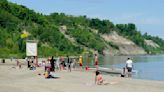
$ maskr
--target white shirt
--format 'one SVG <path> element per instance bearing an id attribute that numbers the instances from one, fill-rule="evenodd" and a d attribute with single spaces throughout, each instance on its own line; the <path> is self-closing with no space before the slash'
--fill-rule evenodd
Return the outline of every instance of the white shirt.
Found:
<path id="1" fill-rule="evenodd" d="M 60 66 L 60 58 L 57 58 L 56 65 L 59 69 Z"/>
<path id="2" fill-rule="evenodd" d="M 132 67 L 132 62 L 133 64 L 132 59 L 131 61 L 130 59 L 126 61 L 127 67 Z"/>

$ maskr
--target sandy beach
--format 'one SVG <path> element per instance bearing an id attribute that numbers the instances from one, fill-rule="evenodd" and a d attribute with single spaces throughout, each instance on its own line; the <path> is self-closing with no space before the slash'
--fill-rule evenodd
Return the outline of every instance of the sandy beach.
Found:
<path id="1" fill-rule="evenodd" d="M 0 63 L 0 92 L 163 92 L 164 90 L 164 81 L 160 81 L 142 80 L 128 78 L 114 77 L 113 77 L 109 75 L 103 75 L 104 79 L 109 82 L 117 82 L 116 84 L 102 85 L 95 85 L 94 82 L 95 75 L 94 71 L 88 71 L 86 72 L 85 70 L 81 71 L 77 70 L 73 70 L 72 72 L 66 71 L 68 70 L 61 71 L 57 71 L 53 74 L 57 77 L 60 77 L 56 79 L 45 79 L 43 75 L 38 75 L 38 73 L 44 74 L 43 73 L 43 68 L 38 68 L 35 71 L 27 69 L 27 68 L 24 64 L 22 69 L 20 69 L 17 67 L 15 67 L 15 63 L 14 62 L 12 63 L 6 63 L 4 64 Z"/>

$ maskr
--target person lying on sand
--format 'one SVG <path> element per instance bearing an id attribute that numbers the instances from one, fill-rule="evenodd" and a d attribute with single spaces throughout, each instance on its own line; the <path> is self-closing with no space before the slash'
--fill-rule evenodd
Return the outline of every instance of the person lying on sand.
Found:
<path id="1" fill-rule="evenodd" d="M 46 79 L 52 79 L 50 78 L 54 79 L 58 79 L 60 77 L 53 76 L 50 72 L 50 68 L 47 68 L 46 73 L 45 71 L 44 75 Z M 40 73 L 37 75 L 42 75 Z"/>
<path id="2" fill-rule="evenodd" d="M 95 84 L 98 85 L 105 85 L 112 84 L 116 84 L 118 82 L 107 82 L 104 80 L 102 75 L 100 71 L 97 70 L 95 73 L 96 73 L 95 80 Z"/>

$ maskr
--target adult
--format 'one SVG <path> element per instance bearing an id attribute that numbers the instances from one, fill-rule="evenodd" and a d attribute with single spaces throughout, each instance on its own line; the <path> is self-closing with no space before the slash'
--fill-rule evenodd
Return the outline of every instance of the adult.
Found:
<path id="1" fill-rule="evenodd" d="M 30 68 L 30 62 L 28 58 L 27 63 L 27 68 Z"/>
<path id="2" fill-rule="evenodd" d="M 55 68 L 55 60 L 53 56 L 52 57 L 50 61 L 51 66 L 50 71 L 56 71 L 54 70 Z"/>
<path id="3" fill-rule="evenodd" d="M 67 57 L 67 63 L 68 69 L 71 73 L 71 66 L 72 62 L 69 57 L 68 55 Z"/>
<path id="4" fill-rule="evenodd" d="M 72 67 L 75 69 L 77 63 L 75 58 L 73 58 L 72 63 Z"/>
<path id="5" fill-rule="evenodd" d="M 98 56 L 99 55 L 95 54 L 95 61 L 94 59 L 95 62 L 96 70 L 98 70 Z"/>
<path id="6" fill-rule="evenodd" d="M 5 63 L 5 59 L 2 59 L 2 63 Z"/>
<path id="7" fill-rule="evenodd" d="M 50 72 L 51 72 L 49 68 L 47 68 L 46 73 L 45 71 L 44 75 L 46 79 L 55 78 Z"/>
<path id="8" fill-rule="evenodd" d="M 16 65 L 19 66 L 19 62 L 20 63 L 18 59 L 16 59 Z"/>
<path id="9" fill-rule="evenodd" d="M 51 66 L 48 60 L 46 63 L 45 61 L 45 72 L 47 69 L 48 68 L 52 67 Z"/>
<path id="10" fill-rule="evenodd" d="M 62 55 L 60 58 L 60 70 L 64 70 L 64 62 L 65 64 L 64 58 Z"/>
<path id="11" fill-rule="evenodd" d="M 82 70 L 83 62 L 82 56 L 80 56 L 79 61 L 79 65 L 81 70 Z"/>
<path id="12" fill-rule="evenodd" d="M 98 85 L 105 85 L 112 84 L 116 84 L 119 83 L 115 81 L 111 81 L 109 82 L 104 80 L 102 75 L 100 71 L 96 70 L 95 74 L 96 72 L 95 80 L 95 84 Z"/>
<path id="13" fill-rule="evenodd" d="M 103 78 L 101 73 L 97 70 L 95 73 L 96 73 L 95 80 L 95 84 L 99 85 L 103 84 Z"/>
<path id="14" fill-rule="evenodd" d="M 59 71 L 60 67 L 60 59 L 59 56 L 56 60 L 56 69 L 58 69 Z"/>
<path id="15" fill-rule="evenodd" d="M 129 57 L 126 62 L 126 66 L 128 73 L 128 77 L 131 77 L 131 74 L 133 66 L 133 62 Z"/>

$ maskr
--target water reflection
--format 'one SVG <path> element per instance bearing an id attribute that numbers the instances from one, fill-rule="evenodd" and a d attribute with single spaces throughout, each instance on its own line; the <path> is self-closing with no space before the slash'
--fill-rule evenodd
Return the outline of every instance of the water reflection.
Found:
<path id="1" fill-rule="evenodd" d="M 112 65 L 119 64 L 124 64 L 126 62 L 127 58 L 131 58 L 132 59 L 134 63 L 145 62 L 154 62 L 164 60 L 164 55 L 153 56 L 147 55 L 148 56 L 144 55 L 146 56 L 100 56 L 104 58 L 104 60 L 102 59 L 103 60 L 100 59 L 101 64 L 108 64 Z"/>

